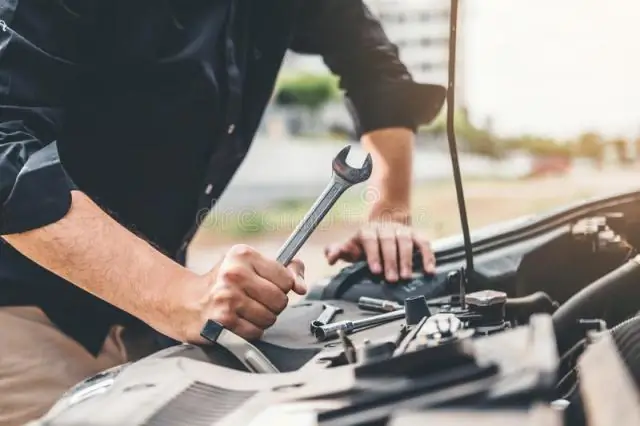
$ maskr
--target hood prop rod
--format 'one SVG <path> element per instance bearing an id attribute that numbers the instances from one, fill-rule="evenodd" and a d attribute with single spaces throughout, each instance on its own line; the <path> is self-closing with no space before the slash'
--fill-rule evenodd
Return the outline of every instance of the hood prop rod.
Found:
<path id="1" fill-rule="evenodd" d="M 462 274 L 460 286 L 460 291 L 462 299 L 460 302 L 463 308 L 465 304 L 464 297 L 465 287 L 474 277 L 474 272 L 473 251 L 462 181 L 455 131 L 455 86 L 456 76 L 458 9 L 459 0 L 451 0 L 450 5 L 449 46 L 448 69 L 447 108 L 446 126 L 448 143 L 452 165 L 454 181 L 456 192 L 463 237 L 466 263 L 466 272 Z"/>

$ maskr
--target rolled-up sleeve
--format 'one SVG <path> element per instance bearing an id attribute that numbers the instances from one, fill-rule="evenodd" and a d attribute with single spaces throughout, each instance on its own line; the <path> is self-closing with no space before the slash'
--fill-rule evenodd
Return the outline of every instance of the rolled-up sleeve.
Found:
<path id="1" fill-rule="evenodd" d="M 361 0 L 324 0 L 308 2 L 303 6 L 291 48 L 299 53 L 320 54 L 331 71 L 340 77 L 340 87 L 345 90 L 347 99 L 359 135 L 378 129 L 393 127 L 405 127 L 414 130 L 421 125 L 430 123 L 442 108 L 447 90 L 439 85 L 416 82 L 399 58 L 397 47 L 388 39 L 381 25 Z"/>
<path id="2" fill-rule="evenodd" d="M 46 32 L 37 30 L 37 21 L 20 20 L 12 7 L 18 2 L 9 2 L 7 7 L 0 12 L 2 23 L 0 31 L 0 236 L 23 232 L 53 223 L 66 215 L 71 205 L 71 191 L 76 187 L 61 163 L 57 140 L 63 113 L 61 108 L 64 90 L 64 82 L 69 76 L 67 72 L 70 64 L 51 53 L 50 45 L 56 41 L 50 39 Z M 30 32 L 38 36 L 29 37 Z"/>

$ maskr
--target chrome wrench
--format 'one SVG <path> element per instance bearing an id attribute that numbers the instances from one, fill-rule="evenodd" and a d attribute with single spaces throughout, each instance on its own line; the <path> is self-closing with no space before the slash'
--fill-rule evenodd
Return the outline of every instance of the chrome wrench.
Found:
<path id="1" fill-rule="evenodd" d="M 354 168 L 345 163 L 350 149 L 350 145 L 341 150 L 332 162 L 333 175 L 330 182 L 322 193 L 279 251 L 277 261 L 286 266 L 288 265 L 308 238 L 338 199 L 349 187 L 365 181 L 370 177 L 372 170 L 372 160 L 370 155 L 367 156 L 361 168 Z M 220 344 L 236 356 L 245 366 L 250 371 L 257 373 L 279 373 L 278 369 L 252 344 L 215 321 L 209 320 L 202 329 L 201 336 L 211 342 Z"/>
<path id="2" fill-rule="evenodd" d="M 288 265 L 319 224 L 342 194 L 349 188 L 354 185 L 365 181 L 370 177 L 372 170 L 372 160 L 370 155 L 368 154 L 361 168 L 353 168 L 346 163 L 346 159 L 350 150 L 350 145 L 341 150 L 332 162 L 332 168 L 333 172 L 330 182 L 292 233 L 281 248 L 277 256 L 277 261 L 285 266 Z"/>

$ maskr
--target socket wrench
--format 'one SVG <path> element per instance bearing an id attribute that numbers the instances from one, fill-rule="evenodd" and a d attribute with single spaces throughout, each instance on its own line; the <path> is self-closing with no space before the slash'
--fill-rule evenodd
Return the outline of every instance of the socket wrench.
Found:
<path id="1" fill-rule="evenodd" d="M 310 325 L 310 330 L 313 334 L 315 328 L 329 324 L 337 314 L 342 313 L 343 309 L 339 307 L 331 305 L 325 304 L 324 307 L 323 312 L 318 316 L 316 320 L 312 321 Z"/>
<path id="2" fill-rule="evenodd" d="M 404 317 L 405 315 L 404 309 L 394 311 L 358 320 L 347 320 L 329 324 L 315 328 L 314 335 L 318 341 L 323 341 L 334 338 L 338 336 L 338 331 L 342 330 L 346 333 L 351 333 L 360 329 L 393 321 Z"/>

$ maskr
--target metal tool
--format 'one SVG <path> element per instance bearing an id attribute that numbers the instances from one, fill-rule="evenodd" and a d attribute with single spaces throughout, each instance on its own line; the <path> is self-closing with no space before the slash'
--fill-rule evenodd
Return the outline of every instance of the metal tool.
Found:
<path id="1" fill-rule="evenodd" d="M 404 309 L 386 313 L 379 315 L 373 316 L 359 320 L 352 321 L 350 320 L 342 321 L 315 328 L 314 333 L 315 336 L 318 341 L 324 341 L 338 336 L 338 331 L 343 330 L 346 334 L 356 331 L 360 329 L 393 321 L 405 317 Z"/>
<path id="2" fill-rule="evenodd" d="M 290 236 L 281 248 L 277 256 L 277 261 L 286 266 L 294 257 L 321 221 L 326 215 L 341 195 L 350 187 L 354 185 L 365 181 L 370 177 L 372 170 L 372 160 L 370 155 L 367 156 L 361 168 L 353 168 L 346 163 L 346 159 L 350 150 L 350 145 L 340 151 L 333 161 L 332 166 L 333 172 L 331 180 L 323 192 L 318 198 Z"/>
<path id="3" fill-rule="evenodd" d="M 339 307 L 327 304 L 325 304 L 322 312 L 317 319 L 311 322 L 310 330 L 313 334 L 315 328 L 329 324 L 337 314 L 342 313 L 343 309 Z"/>
<path id="4" fill-rule="evenodd" d="M 370 155 L 367 156 L 361 168 L 354 168 L 345 163 L 350 149 L 350 145 L 341 150 L 332 162 L 333 175 L 330 182 L 322 193 L 282 247 L 277 257 L 278 262 L 287 266 L 340 196 L 350 187 L 355 184 L 360 183 L 368 179 L 372 171 L 372 160 Z M 209 320 L 202 329 L 201 336 L 206 339 L 222 346 L 232 353 L 251 371 L 258 373 L 279 373 L 277 369 L 260 350 L 241 337 L 230 331 L 215 321 Z"/>
<path id="5" fill-rule="evenodd" d="M 279 373 L 279 371 L 262 352 L 249 342 L 238 335 L 228 330 L 216 321 L 208 320 L 201 332 L 201 336 L 213 343 L 219 344 L 230 352 L 248 368 L 251 372 L 264 374 L 269 373 Z"/>
<path id="6" fill-rule="evenodd" d="M 357 358 L 356 349 L 352 341 L 348 337 L 344 331 L 345 330 L 338 330 L 338 335 L 342 343 L 346 360 L 350 364 L 354 364 L 357 362 Z"/>
<path id="7" fill-rule="evenodd" d="M 364 296 L 359 298 L 358 303 L 358 307 L 363 310 L 371 311 L 384 312 L 390 312 L 404 308 L 402 304 L 390 300 L 378 299 Z"/>

